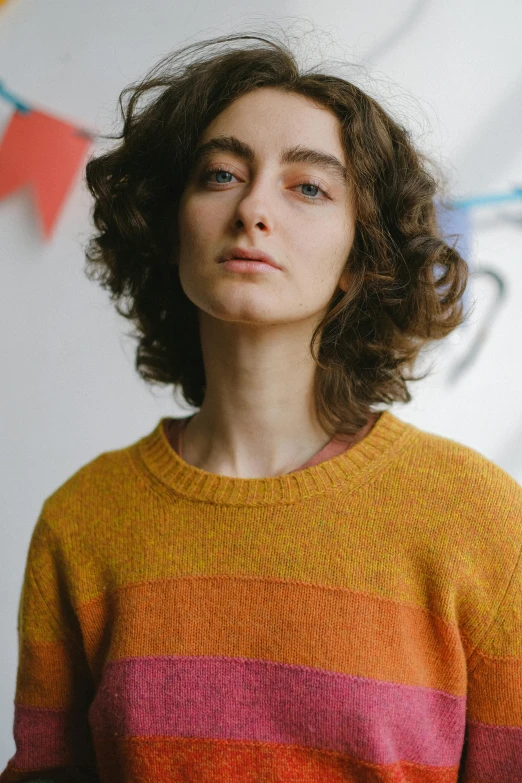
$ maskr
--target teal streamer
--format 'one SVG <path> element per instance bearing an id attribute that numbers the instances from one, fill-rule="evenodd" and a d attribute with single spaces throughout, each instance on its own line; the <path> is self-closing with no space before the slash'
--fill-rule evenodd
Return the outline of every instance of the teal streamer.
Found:
<path id="1" fill-rule="evenodd" d="M 515 188 L 512 192 L 505 194 L 501 194 L 479 195 L 465 199 L 458 199 L 450 202 L 450 206 L 457 208 L 466 208 L 482 205 L 515 201 L 522 199 L 522 188 Z"/>
<path id="2" fill-rule="evenodd" d="M 30 112 L 30 108 L 25 104 L 20 101 L 13 95 L 7 91 L 3 85 L 3 82 L 0 81 L 0 97 L 2 97 L 14 105 L 20 112 L 25 113 Z"/>
<path id="3" fill-rule="evenodd" d="M 447 205 L 451 208 L 460 209 L 467 209 L 471 207 L 516 201 L 522 199 L 522 188 L 515 188 L 512 192 L 505 194 L 478 195 L 462 199 L 451 200 Z M 0 81 L 0 97 L 5 99 L 15 106 L 17 110 L 25 114 L 31 111 L 30 107 L 21 101 L 5 89 L 2 81 Z M 49 783 L 46 781 L 38 781 L 37 783 Z M 94 134 L 89 134 L 90 138 Z"/>

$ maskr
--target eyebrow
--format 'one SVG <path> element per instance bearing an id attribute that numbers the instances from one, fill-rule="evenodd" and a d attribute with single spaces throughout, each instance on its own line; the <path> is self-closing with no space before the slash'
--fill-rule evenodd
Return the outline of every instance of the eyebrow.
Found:
<path id="1" fill-rule="evenodd" d="M 328 172 L 343 185 L 347 185 L 348 177 L 348 170 L 337 157 L 319 150 L 309 148 L 300 145 L 286 148 L 281 153 L 280 163 L 308 163 L 323 169 Z M 192 161 L 195 166 L 214 151 L 229 152 L 251 163 L 255 160 L 255 152 L 249 145 L 234 136 L 226 135 L 221 135 L 212 138 L 198 147 L 193 154 Z"/>

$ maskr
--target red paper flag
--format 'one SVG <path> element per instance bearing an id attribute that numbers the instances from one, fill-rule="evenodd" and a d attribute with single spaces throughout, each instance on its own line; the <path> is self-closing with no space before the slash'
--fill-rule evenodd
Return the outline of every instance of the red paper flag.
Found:
<path id="1" fill-rule="evenodd" d="M 27 113 L 15 111 L 11 117 L 4 135 L 0 143 L 0 199 L 27 184 L 31 185 L 36 198 L 44 233 L 46 240 L 50 237 L 62 206 L 71 188 L 78 170 L 82 165 L 84 158 L 92 140 L 89 134 L 66 122 L 31 108 Z"/>

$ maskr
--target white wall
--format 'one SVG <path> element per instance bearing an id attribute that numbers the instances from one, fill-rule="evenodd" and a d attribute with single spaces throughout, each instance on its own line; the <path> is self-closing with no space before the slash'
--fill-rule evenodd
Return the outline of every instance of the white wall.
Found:
<path id="1" fill-rule="evenodd" d="M 371 77 L 366 86 L 420 134 L 422 145 L 450 166 L 456 192 L 462 195 L 506 189 L 522 183 L 522 151 L 519 143 L 522 114 L 522 60 L 519 31 L 522 27 L 522 4 L 517 0 L 430 0 L 306 1 L 280 3 L 269 0 L 261 4 L 235 1 L 174 3 L 169 0 L 82 0 L 9 0 L 0 10 L 0 77 L 6 87 L 32 105 L 105 133 L 115 131 L 117 95 L 126 84 L 144 74 L 160 57 L 191 37 L 204 38 L 275 20 L 286 26 L 296 17 L 310 20 L 327 33 L 316 54 L 367 62 Z M 17 655 L 16 616 L 28 542 L 43 500 L 81 466 L 101 452 L 129 444 L 151 430 L 162 415 L 184 415 L 171 401 L 170 390 L 151 392 L 133 370 L 133 344 L 123 336 L 129 325 L 113 313 L 106 294 L 83 275 L 83 248 L 90 232 L 90 198 L 79 177 L 50 243 L 44 243 L 29 192 L 20 192 L 0 202 L 0 318 L 4 336 L 2 350 L 0 469 L 1 506 L 0 551 L 2 643 L 0 649 L 0 769 L 13 753 L 12 724 Z M 522 481 L 522 377 L 518 336 L 522 330 L 522 221 L 508 223 L 507 214 L 522 216 L 522 203 L 513 209 L 481 209 L 474 212 L 473 262 L 491 265 L 505 276 L 509 295 L 471 371 L 453 388 L 445 384 L 447 369 L 464 352 L 493 292 L 486 280 L 470 289 L 477 301 L 474 322 L 433 353 L 438 369 L 428 380 L 411 386 L 416 399 L 409 406 L 394 405 L 395 414 L 423 428 L 452 438 L 475 448 Z M 13 110 L 0 100 L 0 134 Z M 402 38 L 396 31 L 400 23 L 408 25 Z"/>

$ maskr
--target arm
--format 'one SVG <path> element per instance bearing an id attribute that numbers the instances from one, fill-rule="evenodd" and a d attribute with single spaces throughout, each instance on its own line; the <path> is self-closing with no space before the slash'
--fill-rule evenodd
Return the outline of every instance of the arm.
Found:
<path id="1" fill-rule="evenodd" d="M 494 620 L 481 644 L 481 649 L 476 649 L 470 659 L 468 666 L 468 688 L 466 736 L 459 776 L 460 783 L 475 783 L 479 781 L 503 782 L 522 781 L 522 551 Z"/>
<path id="2" fill-rule="evenodd" d="M 93 695 L 93 682 L 84 651 L 80 627 L 70 599 L 66 551 L 41 515 L 31 537 L 21 594 L 18 617 L 19 654 L 15 700 L 14 737 L 17 751 L 0 775 L 0 783 L 19 783 L 38 779 L 58 783 L 97 781 L 95 760 L 87 717 L 87 711 Z"/>

